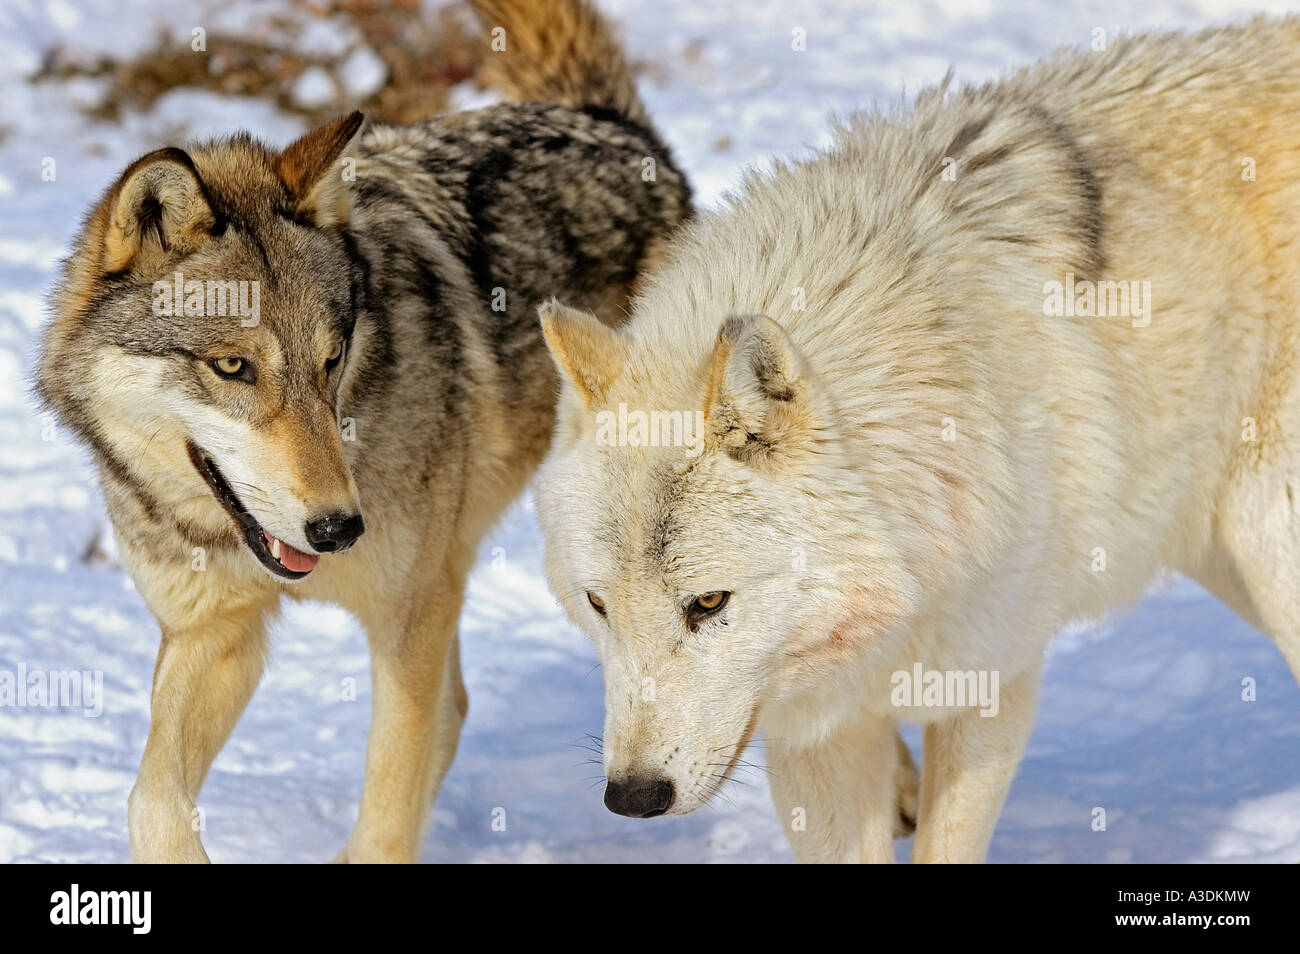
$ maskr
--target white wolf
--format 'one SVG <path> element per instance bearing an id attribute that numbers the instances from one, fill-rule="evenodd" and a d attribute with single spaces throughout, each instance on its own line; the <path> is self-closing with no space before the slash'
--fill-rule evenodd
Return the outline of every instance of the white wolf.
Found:
<path id="1" fill-rule="evenodd" d="M 684 814 L 703 804 L 726 778 L 756 729 L 765 732 L 774 798 L 799 860 L 893 860 L 891 834 L 912 793 L 895 735 L 900 717 L 925 723 L 915 861 L 982 861 L 1032 724 L 1042 650 L 1063 623 L 1133 601 L 1167 567 L 1192 575 L 1274 640 L 1300 673 L 1300 374 L 1300 133 L 1300 19 L 1122 39 L 1105 52 L 1060 55 L 987 87 L 926 92 L 906 114 L 855 118 L 825 154 L 751 177 L 727 206 L 688 225 L 618 331 L 557 303 L 541 310 L 547 341 L 565 379 L 555 440 L 537 490 L 550 579 L 570 615 L 593 639 L 605 667 L 607 805 L 626 815 Z M 622 406 L 703 410 L 704 452 L 595 441 L 596 414 Z M 995 706 L 961 705 L 915 688 L 908 708 L 896 706 L 895 675 L 925 671 L 999 687 Z M 1063 313 L 1052 305 L 1061 288 L 1112 289 L 1143 288 L 1141 314 L 1115 314 L 1084 299 Z"/>

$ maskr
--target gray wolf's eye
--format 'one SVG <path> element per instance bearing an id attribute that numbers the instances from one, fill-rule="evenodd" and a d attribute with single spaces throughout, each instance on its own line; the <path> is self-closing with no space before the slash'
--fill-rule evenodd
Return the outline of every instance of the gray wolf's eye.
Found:
<path id="1" fill-rule="evenodd" d="M 336 367 L 340 362 L 343 354 L 344 348 L 342 341 L 336 342 L 325 363 L 327 371 Z"/>
<path id="2" fill-rule="evenodd" d="M 715 591 L 698 596 L 687 606 L 685 614 L 688 626 L 693 629 L 701 622 L 719 612 L 727 603 L 731 594 L 727 591 Z"/>
<path id="3" fill-rule="evenodd" d="M 589 602 L 593 609 L 602 617 L 606 616 L 606 609 L 604 601 L 589 590 L 586 594 Z"/>
<path id="4" fill-rule="evenodd" d="M 240 380 L 251 383 L 256 379 L 253 367 L 247 360 L 237 357 L 227 356 L 213 359 L 209 361 L 209 365 L 220 377 Z"/>

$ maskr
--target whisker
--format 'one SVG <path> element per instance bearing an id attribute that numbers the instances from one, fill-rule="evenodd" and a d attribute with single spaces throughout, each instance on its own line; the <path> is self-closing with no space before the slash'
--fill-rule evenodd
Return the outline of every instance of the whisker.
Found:
<path id="1" fill-rule="evenodd" d="M 145 443 L 144 447 L 139 454 L 143 457 L 146 454 L 153 441 L 167 424 L 169 422 L 163 421 Z"/>

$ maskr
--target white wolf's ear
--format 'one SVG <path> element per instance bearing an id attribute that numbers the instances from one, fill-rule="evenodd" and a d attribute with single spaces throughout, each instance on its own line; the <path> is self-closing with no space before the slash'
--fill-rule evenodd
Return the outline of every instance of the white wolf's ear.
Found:
<path id="1" fill-rule="evenodd" d="M 172 250 L 187 252 L 198 249 L 217 223 L 190 155 L 178 148 L 169 147 L 147 154 L 128 167 L 110 194 L 108 205 L 108 221 L 103 240 L 103 268 L 111 274 L 137 264 L 147 269 Z"/>
<path id="2" fill-rule="evenodd" d="M 303 222 L 321 226 L 345 223 L 349 217 L 350 206 L 345 167 L 341 162 L 364 121 L 363 113 L 355 112 L 336 119 L 303 136 L 285 149 L 274 161 L 275 171 L 292 196 L 294 217 Z"/>
<path id="3" fill-rule="evenodd" d="M 808 371 L 793 342 L 777 322 L 763 315 L 728 316 L 720 328 L 712 356 L 704 403 L 705 413 L 711 432 L 719 436 L 725 449 L 736 459 L 755 462 L 805 445 L 816 429 Z"/>
<path id="4" fill-rule="evenodd" d="M 553 299 L 538 307 L 544 339 L 560 371 L 577 392 L 586 410 L 604 397 L 610 386 L 623 370 L 627 355 L 626 340 L 615 330 L 605 325 L 593 314 L 568 307 Z"/>

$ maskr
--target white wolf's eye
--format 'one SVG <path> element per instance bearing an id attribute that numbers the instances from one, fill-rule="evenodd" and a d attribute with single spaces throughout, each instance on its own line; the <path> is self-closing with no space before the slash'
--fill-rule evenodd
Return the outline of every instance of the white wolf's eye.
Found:
<path id="1" fill-rule="evenodd" d="M 727 600 L 729 593 L 721 591 L 717 591 L 698 596 L 694 602 L 697 607 L 703 610 L 712 612 L 718 610 Z"/>
<path id="2" fill-rule="evenodd" d="M 602 617 L 606 616 L 606 609 L 604 601 L 592 592 L 588 591 L 586 595 L 591 606 Z"/>
<path id="3" fill-rule="evenodd" d="M 727 603 L 731 594 L 727 591 L 713 591 L 696 597 L 686 608 L 685 615 L 687 625 L 692 631 L 705 619 L 718 613 Z"/>

